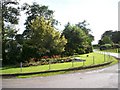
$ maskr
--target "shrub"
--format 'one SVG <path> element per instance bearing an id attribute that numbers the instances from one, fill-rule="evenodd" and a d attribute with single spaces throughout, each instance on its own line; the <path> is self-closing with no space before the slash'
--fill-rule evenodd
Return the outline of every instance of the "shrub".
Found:
<path id="1" fill-rule="evenodd" d="M 115 44 L 114 43 L 113 48 L 120 48 L 120 45 L 119 44 Z"/>
<path id="2" fill-rule="evenodd" d="M 112 48 L 112 45 L 110 44 L 105 44 L 100 46 L 100 50 L 112 49 L 110 48 Z"/>

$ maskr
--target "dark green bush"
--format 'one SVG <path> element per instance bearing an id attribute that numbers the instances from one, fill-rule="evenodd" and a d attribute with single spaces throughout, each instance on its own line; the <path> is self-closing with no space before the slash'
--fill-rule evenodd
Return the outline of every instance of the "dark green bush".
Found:
<path id="1" fill-rule="evenodd" d="M 113 48 L 112 47 L 112 45 L 110 44 L 105 44 L 100 46 L 100 50 L 105 50 Z"/>
<path id="2" fill-rule="evenodd" d="M 115 44 L 114 43 L 113 48 L 120 48 L 120 45 L 119 44 Z"/>

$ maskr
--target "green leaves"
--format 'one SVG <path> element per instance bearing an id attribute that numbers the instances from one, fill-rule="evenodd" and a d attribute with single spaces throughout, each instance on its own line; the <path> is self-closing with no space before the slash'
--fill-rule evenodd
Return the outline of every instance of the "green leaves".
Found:
<path id="1" fill-rule="evenodd" d="M 120 48 L 119 45 L 120 47 L 120 31 L 116 31 L 108 30 L 109 31 L 105 31 L 101 36 L 101 40 L 99 40 L 98 45 L 100 46 L 100 50 L 112 49 L 116 48 Z"/>
<path id="2" fill-rule="evenodd" d="M 30 41 L 31 42 L 33 42 L 30 44 L 38 48 L 39 51 L 38 52 L 42 53 L 42 55 L 48 54 L 51 55 L 55 54 L 59 54 L 64 51 L 64 46 L 66 43 L 67 42 L 65 38 L 63 37 L 65 36 L 61 36 L 59 32 L 54 29 L 56 28 L 52 27 L 51 22 L 50 20 L 45 20 L 45 18 L 43 17 L 38 17 L 34 20 L 33 20 L 30 26 L 31 26 L 33 33 L 32 31 L 32 35 Z"/>
<path id="3" fill-rule="evenodd" d="M 74 53 L 78 53 L 78 54 L 91 52 L 92 50 L 91 42 L 93 41 L 94 37 L 90 34 L 89 33 L 90 31 L 91 30 L 86 27 L 88 24 L 86 24 L 86 21 L 81 22 L 75 25 L 70 25 L 70 23 L 68 23 L 62 33 L 62 34 L 58 31 L 56 30 L 55 25 L 57 25 L 59 23 L 55 18 L 54 20 L 53 15 L 54 11 L 49 9 L 48 6 L 42 5 L 36 4 L 38 3 L 32 3 L 34 4 L 30 5 L 26 3 L 22 6 L 21 10 L 24 11 L 27 17 L 25 22 L 24 24 L 26 27 L 23 33 L 24 34 L 17 34 L 17 30 L 11 27 L 14 23 L 14 25 L 18 24 L 19 17 L 20 13 L 20 9 L 19 7 L 15 8 L 15 7 L 11 5 L 18 5 L 18 2 L 14 1 L 12 2 L 10 1 L 6 2 L 6 0 L 2 3 L 2 15 L 3 13 L 2 24 L 3 30 L 2 34 L 3 44 L 3 59 L 7 61 L 4 61 L 4 64 L 9 63 L 16 64 L 14 63 L 19 63 L 20 61 L 25 62 L 25 61 L 29 61 L 30 58 L 37 58 L 37 59 L 45 55 L 49 56 L 61 54 L 73 55 Z M 9 23 L 10 24 L 9 28 L 8 26 L 6 27 L 5 23 Z M 4 51 L 9 50 L 6 52 Z M 13 55 L 17 54 L 16 55 L 16 56 Z M 17 47 L 20 46 L 22 47 Z M 10 59 L 10 63 L 9 61 Z"/>
<path id="4" fill-rule="evenodd" d="M 79 27 L 78 25 L 70 25 L 70 23 L 68 23 L 63 31 L 62 35 L 66 36 L 65 37 L 68 41 L 68 42 L 65 47 L 65 51 L 67 55 L 73 55 L 75 53 L 81 54 L 82 53 L 91 52 L 92 49 L 88 51 L 87 52 L 88 48 L 90 48 L 91 44 L 91 42 L 93 40 L 90 40 L 88 34 L 86 34 L 86 33 L 83 29 L 83 27 Z"/>
<path id="5" fill-rule="evenodd" d="M 2 3 L 2 16 L 4 21 L 12 24 L 18 24 L 19 17 L 18 19 L 18 16 L 20 15 L 19 11 L 20 13 L 19 8 L 16 8 L 12 6 L 9 5 L 16 5 L 19 3 L 15 1 L 12 1 L 14 2 L 4 0 Z"/>
<path id="6" fill-rule="evenodd" d="M 117 44 L 115 43 L 119 44 L 120 42 L 120 31 L 115 31 L 109 30 L 107 31 L 106 31 L 102 34 L 101 39 L 102 40 L 99 40 L 98 44 L 102 45 L 105 44 L 115 44 L 113 43 Z"/>
<path id="7" fill-rule="evenodd" d="M 2 21 L 1 19 L 2 23 L 2 52 L 3 56 L 2 54 L 3 61 L 3 65 L 11 64 L 15 64 L 20 61 L 20 53 L 21 53 L 19 48 L 17 48 L 18 43 L 15 39 L 16 33 L 17 35 L 17 30 L 12 27 L 12 25 L 14 25 L 18 24 L 18 22 L 20 13 L 19 9 L 20 10 L 18 6 L 16 5 L 20 4 L 16 1 L 8 0 L 3 0 L 2 3 L 2 8 L 1 6 L 2 10 Z"/>
<path id="8" fill-rule="evenodd" d="M 48 6 L 42 5 L 40 5 L 34 2 L 32 5 L 30 5 L 26 3 L 22 6 L 22 10 L 25 11 L 26 15 L 28 16 L 26 22 L 25 21 L 26 29 L 27 30 L 31 30 L 30 26 L 28 25 L 32 23 L 32 20 L 36 19 L 36 17 L 44 17 L 45 20 L 51 20 L 54 22 L 50 24 L 54 25 L 55 22 L 56 24 L 56 20 L 53 19 L 53 14 L 54 12 L 53 11 L 48 9 Z"/>

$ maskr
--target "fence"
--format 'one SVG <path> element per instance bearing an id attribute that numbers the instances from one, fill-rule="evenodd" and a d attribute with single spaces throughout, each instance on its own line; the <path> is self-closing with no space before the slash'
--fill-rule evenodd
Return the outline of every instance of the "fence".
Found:
<path id="1" fill-rule="evenodd" d="M 76 55 L 71 57 L 69 61 L 70 62 L 64 62 L 64 60 L 62 60 L 58 62 L 57 63 L 55 58 L 55 60 L 46 60 L 47 62 L 46 63 L 48 64 L 44 65 L 40 65 L 38 66 L 39 68 L 38 67 L 39 70 L 37 71 L 41 71 L 54 70 L 58 70 L 71 68 L 80 67 L 90 66 L 99 64 L 106 63 L 112 61 L 112 59 L 113 57 L 109 55 L 105 55 L 107 54 L 103 52 L 99 52 L 100 54 L 99 55 L 97 54 L 82 56 L 76 57 L 78 56 Z M 23 70 L 20 71 L 24 71 L 24 67 Z M 77 57 L 77 59 L 75 58 Z"/>

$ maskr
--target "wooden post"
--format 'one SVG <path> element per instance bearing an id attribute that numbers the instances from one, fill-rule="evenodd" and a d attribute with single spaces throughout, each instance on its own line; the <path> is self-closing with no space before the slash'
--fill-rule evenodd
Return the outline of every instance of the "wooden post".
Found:
<path id="1" fill-rule="evenodd" d="M 95 63 L 95 59 L 93 55 L 93 66 Z"/>
<path id="2" fill-rule="evenodd" d="M 22 71 L 22 63 L 21 61 L 20 65 L 21 73 Z"/>
<path id="3" fill-rule="evenodd" d="M 72 67 L 74 67 L 74 60 L 73 62 L 74 58 L 72 61 Z"/>
<path id="4" fill-rule="evenodd" d="M 109 56 L 109 62 L 110 60 L 110 54 Z"/>
<path id="5" fill-rule="evenodd" d="M 49 71 L 51 68 L 50 63 L 51 65 L 50 59 L 49 62 Z"/>
<path id="6" fill-rule="evenodd" d="M 104 55 L 104 63 L 106 61 L 105 58 L 105 52 Z"/>
<path id="7" fill-rule="evenodd" d="M 83 66 L 85 66 L 85 61 L 83 61 Z"/>

